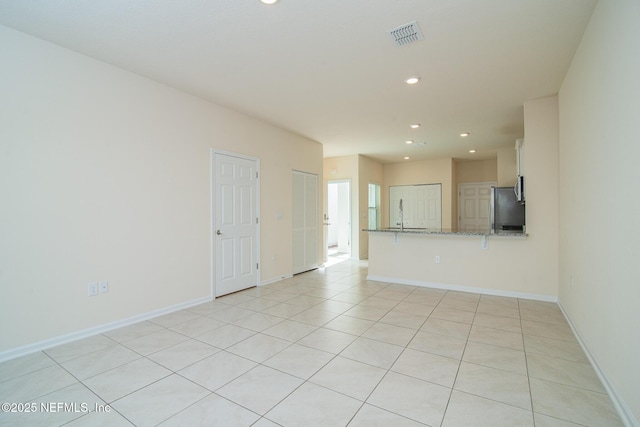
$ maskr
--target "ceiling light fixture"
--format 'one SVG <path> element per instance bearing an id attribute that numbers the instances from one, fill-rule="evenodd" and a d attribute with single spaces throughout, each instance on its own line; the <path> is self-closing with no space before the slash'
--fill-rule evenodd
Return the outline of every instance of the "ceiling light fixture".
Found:
<path id="1" fill-rule="evenodd" d="M 469 153 L 473 153 L 471 154 L 476 153 L 476 150 L 475 149 L 471 149 L 470 151 L 469 149 Z"/>
<path id="2" fill-rule="evenodd" d="M 405 156 L 404 159 L 404 160 L 408 160 L 411 158 L 409 156 Z"/>
<path id="3" fill-rule="evenodd" d="M 414 141 L 412 140 L 406 140 L 405 143 L 408 144 L 413 144 Z"/>
<path id="4" fill-rule="evenodd" d="M 415 129 L 419 128 L 421 125 L 417 123 L 416 124 L 412 124 L 411 123 L 410 128 Z"/>
<path id="5" fill-rule="evenodd" d="M 468 132 L 462 132 L 464 133 L 460 133 L 460 137 L 467 137 L 471 134 Z"/>
<path id="6" fill-rule="evenodd" d="M 421 77 L 413 76 L 406 79 L 405 82 L 410 85 L 413 85 L 419 82 Z"/>
<path id="7" fill-rule="evenodd" d="M 259 0 L 264 4 L 271 5 L 275 4 L 278 0 Z"/>

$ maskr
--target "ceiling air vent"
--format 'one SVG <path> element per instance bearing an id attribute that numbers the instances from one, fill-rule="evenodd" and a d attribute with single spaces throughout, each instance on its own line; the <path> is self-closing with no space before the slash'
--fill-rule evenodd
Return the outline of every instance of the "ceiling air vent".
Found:
<path id="1" fill-rule="evenodd" d="M 420 30 L 416 21 L 403 25 L 387 31 L 394 43 L 398 46 L 402 46 L 413 43 L 417 41 L 423 40 L 423 36 Z"/>

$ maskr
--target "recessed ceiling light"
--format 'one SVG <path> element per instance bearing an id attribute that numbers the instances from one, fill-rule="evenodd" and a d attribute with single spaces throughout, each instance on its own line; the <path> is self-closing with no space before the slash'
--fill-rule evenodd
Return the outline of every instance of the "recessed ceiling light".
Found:
<path id="1" fill-rule="evenodd" d="M 464 133 L 460 133 L 460 137 L 467 137 L 471 134 L 468 132 L 462 132 Z"/>
<path id="2" fill-rule="evenodd" d="M 475 149 L 471 149 L 470 151 L 469 149 L 469 153 L 476 153 L 476 150 Z"/>
<path id="3" fill-rule="evenodd" d="M 405 156 L 404 159 L 404 160 L 408 160 L 411 158 L 409 156 Z"/>
<path id="4" fill-rule="evenodd" d="M 405 82 L 410 85 L 413 85 L 419 82 L 421 77 L 413 76 L 406 79 Z"/>
<path id="5" fill-rule="evenodd" d="M 268 5 L 272 5 L 276 3 L 279 0 L 259 0 L 263 3 Z"/>
<path id="6" fill-rule="evenodd" d="M 414 141 L 412 140 L 406 140 L 405 143 L 408 144 L 413 144 Z"/>
<path id="7" fill-rule="evenodd" d="M 422 125 L 415 123 L 417 124 L 412 124 L 409 126 L 413 129 L 416 129 L 420 127 Z"/>

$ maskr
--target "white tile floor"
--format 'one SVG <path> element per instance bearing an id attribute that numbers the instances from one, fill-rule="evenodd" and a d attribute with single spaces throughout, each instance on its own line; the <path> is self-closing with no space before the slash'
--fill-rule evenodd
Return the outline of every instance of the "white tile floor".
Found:
<path id="1" fill-rule="evenodd" d="M 367 264 L 347 261 L 276 283 L 230 295 L 208 303 L 0 364 L 0 402 L 27 403 L 36 413 L 0 413 L 0 426 L 259 426 L 429 426 L 433 427 L 498 426 L 622 426 L 612 404 L 556 304 L 365 281 Z M 40 404 L 59 403 L 76 406 L 54 407 L 58 412 L 43 412 Z"/>

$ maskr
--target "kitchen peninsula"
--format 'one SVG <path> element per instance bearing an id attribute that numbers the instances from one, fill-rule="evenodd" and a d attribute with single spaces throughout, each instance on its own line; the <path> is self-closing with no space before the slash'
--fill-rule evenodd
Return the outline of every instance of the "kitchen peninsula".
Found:
<path id="1" fill-rule="evenodd" d="M 555 295 L 540 294 L 534 278 L 538 276 L 534 272 L 541 268 L 530 261 L 531 237 L 522 232 L 502 231 L 496 234 L 490 234 L 486 231 L 431 231 L 427 229 L 395 229 L 362 230 L 369 233 L 369 271 L 368 280 L 496 295 L 540 300 L 555 301 Z"/>

